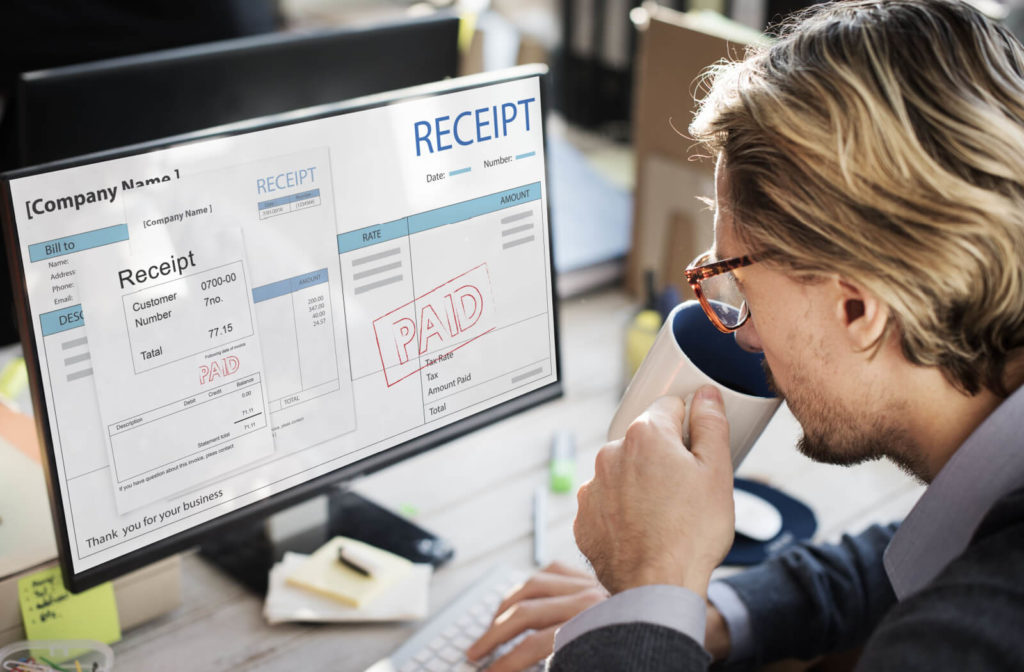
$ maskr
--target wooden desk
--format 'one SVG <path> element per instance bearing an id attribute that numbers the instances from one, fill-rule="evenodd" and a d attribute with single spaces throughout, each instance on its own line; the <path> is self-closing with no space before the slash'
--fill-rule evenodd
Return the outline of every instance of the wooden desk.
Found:
<path id="1" fill-rule="evenodd" d="M 549 442 L 555 429 L 569 428 L 577 435 L 579 480 L 588 480 L 622 388 L 622 338 L 636 306 L 619 290 L 608 290 L 563 302 L 560 313 L 565 397 L 413 458 L 360 481 L 356 489 L 392 509 L 408 503 L 420 511 L 416 520 L 456 544 L 455 560 L 435 574 L 431 587 L 431 610 L 441 607 L 497 561 L 521 568 L 532 568 L 532 492 L 546 480 Z M 115 648 L 117 670 L 177 671 L 236 670 L 320 670 L 361 671 L 399 645 L 416 630 L 418 624 L 358 625 L 267 625 L 261 617 L 262 601 L 191 553 L 183 558 L 183 606 L 170 615 L 129 632 Z M 888 463 L 871 463 L 847 469 L 812 463 L 792 449 L 801 430 L 784 409 L 771 424 L 740 470 L 739 475 L 768 482 L 811 504 L 819 518 L 819 539 L 833 539 L 846 530 L 858 530 L 871 522 L 897 519 L 906 514 L 922 489 Z M 576 497 L 552 495 L 549 501 L 549 558 L 584 566 L 571 536 Z"/>

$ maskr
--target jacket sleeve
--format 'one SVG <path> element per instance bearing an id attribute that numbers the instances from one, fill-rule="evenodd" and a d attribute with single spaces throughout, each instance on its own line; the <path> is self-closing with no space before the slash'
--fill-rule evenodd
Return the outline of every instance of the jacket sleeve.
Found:
<path id="1" fill-rule="evenodd" d="M 796 547 L 761 565 L 726 579 L 749 611 L 754 642 L 754 658 L 727 669 L 745 669 L 772 660 L 795 657 L 809 658 L 861 644 L 896 601 L 882 564 L 882 554 L 897 526 L 875 526 L 856 536 L 844 536 L 838 545 Z M 548 663 L 550 672 L 565 672 L 637 669 L 688 671 L 708 669 L 710 657 L 699 642 L 677 630 L 653 624 L 633 622 L 607 626 L 584 633 L 556 651 Z"/>
<path id="2" fill-rule="evenodd" d="M 893 524 L 886 526 L 873 526 L 855 536 L 844 535 L 838 544 L 817 546 L 799 545 L 758 566 L 724 580 L 738 595 L 749 613 L 752 641 L 752 658 L 745 663 L 755 666 L 785 658 L 808 659 L 862 645 L 896 600 L 882 562 L 883 552 L 898 526 Z"/>
<path id="3" fill-rule="evenodd" d="M 673 629 L 648 623 L 635 622 L 608 626 L 590 631 L 574 639 L 556 652 L 549 660 L 547 669 L 551 672 L 592 672 L 632 670 L 643 670 L 647 672 L 694 672 L 706 670 L 710 662 L 710 655 L 692 638 Z"/>

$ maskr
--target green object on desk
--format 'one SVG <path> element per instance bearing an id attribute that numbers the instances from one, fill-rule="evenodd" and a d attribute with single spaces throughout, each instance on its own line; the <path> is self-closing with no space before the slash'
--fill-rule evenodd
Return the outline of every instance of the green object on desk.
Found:
<path id="1" fill-rule="evenodd" d="M 551 446 L 549 464 L 549 484 L 552 492 L 563 494 L 573 491 L 575 480 L 575 442 L 573 434 L 568 430 L 562 430 L 555 433 Z"/>
<path id="2" fill-rule="evenodd" d="M 573 461 L 569 460 L 559 460 L 551 463 L 550 468 L 550 487 L 553 492 L 562 494 L 567 493 L 572 491 L 575 479 L 575 465 Z"/>
<path id="3" fill-rule="evenodd" d="M 110 581 L 78 594 L 72 594 L 65 588 L 60 567 L 52 567 L 19 579 L 18 591 L 24 628 L 28 640 L 91 639 L 110 644 L 121 640 L 121 631 L 113 588 Z"/>

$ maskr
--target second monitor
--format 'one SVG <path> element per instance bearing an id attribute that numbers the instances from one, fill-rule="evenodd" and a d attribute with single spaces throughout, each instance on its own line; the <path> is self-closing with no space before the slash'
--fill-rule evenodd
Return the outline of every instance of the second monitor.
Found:
<path id="1" fill-rule="evenodd" d="M 300 33 L 281 33 L 234 39 L 21 74 L 15 96 L 18 165 L 27 166 L 162 138 L 254 118 L 455 77 L 458 65 L 458 17 L 438 16 L 373 26 Z"/>

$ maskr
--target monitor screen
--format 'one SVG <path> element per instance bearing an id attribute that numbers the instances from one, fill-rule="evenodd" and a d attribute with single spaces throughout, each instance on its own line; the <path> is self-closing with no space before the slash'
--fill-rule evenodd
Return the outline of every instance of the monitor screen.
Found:
<path id="1" fill-rule="evenodd" d="M 29 365 L 65 580 L 79 590 L 195 543 L 203 533 L 298 501 L 345 477 L 379 468 L 560 393 L 543 124 L 542 67 L 526 67 L 368 98 L 290 119 L 263 120 L 254 130 L 178 144 L 156 146 L 3 176 L 4 220 L 25 353 Z"/>

